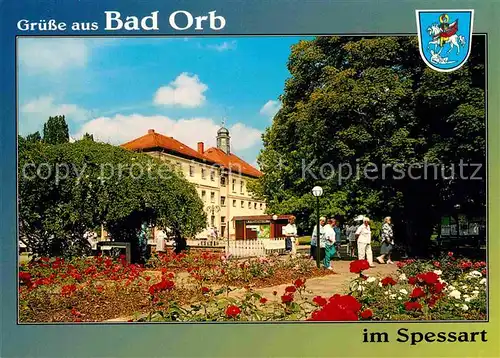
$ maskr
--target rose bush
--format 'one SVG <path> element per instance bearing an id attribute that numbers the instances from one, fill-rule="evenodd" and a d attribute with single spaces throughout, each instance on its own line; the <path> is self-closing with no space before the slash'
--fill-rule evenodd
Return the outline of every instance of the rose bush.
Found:
<path id="1" fill-rule="evenodd" d="M 124 255 L 117 260 L 100 256 L 67 260 L 60 258 L 55 259 L 43 257 L 30 263 L 21 265 L 19 273 L 19 305 L 21 322 L 82 321 L 98 321 L 157 310 L 162 305 L 173 307 L 204 301 L 209 297 L 215 297 L 215 293 L 227 295 L 236 288 L 245 286 L 262 287 L 291 282 L 296 282 L 298 288 L 305 278 L 332 273 L 318 270 L 311 260 L 299 256 L 283 258 L 276 257 L 242 260 L 233 260 L 222 255 L 206 252 L 198 252 L 176 255 L 169 251 L 165 254 L 156 255 L 144 266 L 127 264 Z"/>
<path id="2" fill-rule="evenodd" d="M 346 292 L 332 292 L 330 297 L 318 296 L 307 289 L 307 278 L 332 273 L 316 269 L 312 261 L 302 257 L 284 258 L 275 257 L 241 260 L 232 260 L 219 254 L 203 253 L 192 253 L 177 255 L 169 253 L 156 256 L 145 266 L 127 264 L 123 256 L 117 260 L 100 256 L 71 260 L 42 258 L 29 264 L 21 265 L 19 272 L 19 296 L 20 320 L 24 322 L 101 321 L 117 317 L 134 316 L 133 321 L 251 321 L 309 320 L 316 321 L 393 320 L 481 320 L 486 318 L 486 297 L 487 275 L 485 263 L 455 258 L 452 254 L 433 261 L 407 260 L 399 263 L 397 275 L 379 278 L 367 276 L 364 272 L 370 267 L 364 259 L 351 262 L 349 269 L 355 275 Z M 255 288 L 290 283 L 280 292 L 274 291 L 271 298 L 256 292 Z"/>

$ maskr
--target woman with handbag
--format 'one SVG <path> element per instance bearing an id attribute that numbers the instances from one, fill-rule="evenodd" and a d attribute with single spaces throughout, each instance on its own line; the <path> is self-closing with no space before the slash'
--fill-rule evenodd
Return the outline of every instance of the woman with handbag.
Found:
<path id="1" fill-rule="evenodd" d="M 391 260 L 391 254 L 393 249 L 394 243 L 394 235 L 392 226 L 391 217 L 387 217 L 384 219 L 384 223 L 382 227 L 382 231 L 381 238 L 382 236 L 381 252 L 380 250 L 381 255 L 378 257 L 376 259 L 378 263 L 383 264 L 385 263 L 385 259 L 387 259 L 387 264 L 394 264 Z"/>

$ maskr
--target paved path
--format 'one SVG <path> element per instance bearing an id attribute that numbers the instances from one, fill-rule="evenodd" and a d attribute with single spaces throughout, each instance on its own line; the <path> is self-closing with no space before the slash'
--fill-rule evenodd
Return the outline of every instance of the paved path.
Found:
<path id="1" fill-rule="evenodd" d="M 349 267 L 350 261 L 334 261 L 332 265 L 334 269 L 334 274 L 322 277 L 309 279 L 306 282 L 306 291 L 304 297 L 309 299 L 318 295 L 327 298 L 337 293 L 344 294 L 348 292 L 348 285 L 357 275 L 349 272 Z M 397 269 L 396 265 L 386 265 L 374 264 L 377 266 L 364 272 L 367 276 L 381 277 L 382 278 L 391 275 L 395 276 Z M 277 291 L 279 298 L 284 292 L 286 287 L 292 284 L 291 282 L 286 284 L 275 286 L 255 289 L 254 291 L 269 299 L 274 297 L 273 292 Z M 238 289 L 230 293 L 230 296 L 237 298 L 244 296 L 246 289 Z M 109 320 L 106 322 L 124 322 L 134 317 L 121 317 Z M 178 274 L 176 278 L 186 280 L 185 284 L 187 284 L 189 275 L 184 273 L 180 275 Z"/>
<path id="2" fill-rule="evenodd" d="M 343 294 L 347 293 L 349 284 L 357 275 L 349 272 L 349 267 L 350 261 L 334 261 L 332 266 L 333 266 L 335 274 L 329 275 L 323 277 L 308 279 L 306 282 L 306 291 L 310 291 L 305 296 L 313 297 L 318 295 L 326 297 L 329 297 L 336 293 Z M 374 264 L 377 266 L 364 272 L 367 276 L 381 277 L 382 278 L 391 275 L 395 276 L 397 269 L 396 265 L 386 265 Z M 277 291 L 278 295 L 282 295 L 286 287 L 292 284 L 288 283 L 286 284 L 270 287 L 256 289 L 254 290 L 267 298 L 273 297 L 273 292 Z M 237 295 L 242 292 L 242 290 L 232 291 Z"/>

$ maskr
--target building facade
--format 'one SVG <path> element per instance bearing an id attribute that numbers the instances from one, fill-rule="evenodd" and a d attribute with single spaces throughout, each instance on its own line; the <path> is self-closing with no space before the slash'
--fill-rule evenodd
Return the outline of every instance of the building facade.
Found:
<path id="1" fill-rule="evenodd" d="M 199 195 L 204 204 L 204 208 L 207 215 L 207 227 L 196 237 L 200 239 L 213 237 L 235 239 L 235 224 L 232 217 L 244 216 L 261 215 L 265 213 L 266 206 L 264 201 L 255 199 L 249 191 L 247 186 L 249 181 L 258 178 L 262 175 L 260 171 L 231 152 L 229 129 L 222 127 L 217 131 L 217 147 L 205 148 L 203 142 L 198 142 L 196 150 L 180 142 L 175 139 L 156 132 L 151 128 L 147 134 L 122 145 L 126 149 L 146 153 L 166 162 L 173 168 L 181 172 L 188 181 L 194 184 Z"/>

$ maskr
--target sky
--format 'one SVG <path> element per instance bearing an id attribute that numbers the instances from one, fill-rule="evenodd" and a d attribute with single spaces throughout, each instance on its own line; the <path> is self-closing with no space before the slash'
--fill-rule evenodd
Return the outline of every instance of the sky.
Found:
<path id="1" fill-rule="evenodd" d="M 41 129 L 49 116 L 66 115 L 71 137 L 78 139 L 86 132 L 93 134 L 96 140 L 118 145 L 146 134 L 148 129 L 173 137 L 194 148 L 199 141 L 205 142 L 205 147 L 215 146 L 216 132 L 224 118 L 231 135 L 232 152 L 254 165 L 262 144 L 261 136 L 280 107 L 279 97 L 283 92 L 285 81 L 290 75 L 286 66 L 291 46 L 305 37 L 270 37 L 192 38 L 22 38 L 18 39 L 19 134 L 23 136 Z"/>

